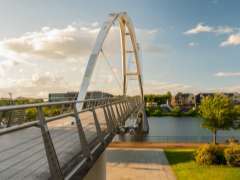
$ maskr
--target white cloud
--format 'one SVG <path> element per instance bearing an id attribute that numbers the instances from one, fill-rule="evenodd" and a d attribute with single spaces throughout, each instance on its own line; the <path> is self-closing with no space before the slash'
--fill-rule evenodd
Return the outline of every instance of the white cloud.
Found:
<path id="1" fill-rule="evenodd" d="M 198 46 L 198 43 L 192 42 L 191 42 L 187 44 L 189 45 L 187 46 L 191 47 Z"/>
<path id="2" fill-rule="evenodd" d="M 18 58 L 39 59 L 45 59 L 49 60 L 54 59 L 64 59 L 84 57 L 88 57 L 92 49 L 98 33 L 100 28 L 98 23 L 94 22 L 88 26 L 70 25 L 62 29 L 53 28 L 47 27 L 43 27 L 40 31 L 36 32 L 30 32 L 26 33 L 22 36 L 15 38 L 11 38 L 0 41 L 0 55 L 5 56 L 9 54 Z M 158 31 L 157 29 L 136 29 L 139 39 L 144 40 L 143 48 L 150 52 L 155 52 L 161 50 L 153 42 L 151 38 L 155 37 L 155 36 Z M 109 48 L 114 48 L 113 44 L 119 44 L 119 30 L 115 26 L 107 39 L 109 45 L 106 48 L 113 50 Z"/>
<path id="3" fill-rule="evenodd" d="M 216 27 L 213 32 L 215 32 L 217 34 L 228 34 L 233 32 L 238 28 L 234 28 L 227 26 L 218 26 L 220 27 Z"/>
<path id="4" fill-rule="evenodd" d="M 183 33 L 186 34 L 196 34 L 204 32 L 212 32 L 213 30 L 213 28 L 209 26 L 205 25 L 202 23 L 198 23 L 195 27 L 191 29 L 186 31 L 186 32 Z"/>
<path id="5" fill-rule="evenodd" d="M 162 82 L 158 81 L 145 81 L 143 86 L 148 88 L 144 88 L 145 95 L 146 94 L 158 94 L 165 93 L 169 91 L 173 94 L 175 94 L 179 92 L 192 93 L 196 94 L 202 92 L 240 92 L 240 87 L 239 85 L 229 86 L 218 88 L 203 88 L 195 87 L 190 85 L 179 83 Z"/>
<path id="6" fill-rule="evenodd" d="M 16 38 L 12 38 L 1 41 L 0 44 L 1 52 L 5 53 L 0 55 L 4 56 L 6 52 L 10 52 L 13 54 L 18 55 L 22 58 L 33 58 L 38 59 L 36 58 L 45 59 L 62 59 L 86 56 L 88 55 L 91 49 L 95 39 L 97 33 L 99 29 L 95 27 L 94 28 L 82 27 L 80 28 L 70 25 L 63 29 L 58 29 L 54 28 L 44 27 L 38 32 L 29 32 L 20 37 Z"/>
<path id="7" fill-rule="evenodd" d="M 51 92 L 65 92 L 71 90 L 76 90 L 79 85 L 76 83 L 69 82 L 64 79 L 64 77 L 48 72 L 47 72 L 43 74 L 37 73 L 33 74 L 31 78 L 11 79 L 12 83 L 11 82 L 12 85 L 8 87 L 0 87 L 0 96 L 5 97 L 9 93 L 7 92 L 12 92 L 15 98 L 16 97 L 20 96 L 33 97 L 47 97 L 48 93 Z"/>
<path id="8" fill-rule="evenodd" d="M 218 72 L 214 74 L 214 76 L 221 77 L 233 77 L 240 76 L 240 72 Z"/>
<path id="9" fill-rule="evenodd" d="M 212 92 L 230 92 L 228 93 L 232 92 L 231 93 L 237 92 L 240 93 L 240 86 L 238 85 L 234 85 L 232 86 L 228 86 L 220 88 L 213 89 Z"/>
<path id="10" fill-rule="evenodd" d="M 220 44 L 221 47 L 228 46 L 235 46 L 240 45 L 240 33 L 236 34 L 233 34 L 228 37 L 227 40 L 226 40 Z"/>
<path id="11" fill-rule="evenodd" d="M 13 67 L 19 65 L 19 62 L 14 60 L 5 60 L 1 62 L 0 63 L 0 76 L 3 77 L 6 75 L 6 71 L 7 71 Z"/>
<path id="12" fill-rule="evenodd" d="M 195 27 L 184 32 L 184 34 L 189 35 L 193 34 L 206 33 L 224 34 L 228 34 L 233 32 L 238 28 L 235 28 L 227 26 L 220 26 L 214 27 L 206 25 L 203 23 L 198 23 Z"/>
<path id="13" fill-rule="evenodd" d="M 40 30 L 35 32 L 28 32 L 18 37 L 5 39 L 0 41 L 0 56 L 2 60 L 0 63 L 0 96 L 6 96 L 9 91 L 13 92 L 15 96 L 34 96 L 32 97 L 46 96 L 48 92 L 69 91 L 78 90 L 85 65 L 95 41 L 100 28 L 98 22 L 94 22 L 88 25 L 80 25 L 75 23 L 64 28 L 58 28 L 44 27 Z M 158 53 L 163 51 L 154 41 L 159 29 L 142 29 L 136 28 L 138 40 L 143 43 L 141 47 L 145 54 L 148 53 Z M 117 49 L 120 53 L 119 29 L 114 26 L 106 40 L 104 48 L 107 51 L 108 58 L 110 54 L 108 52 L 115 53 Z M 108 77 L 108 82 L 112 81 L 112 77 Z M 47 74 L 46 71 L 52 72 Z"/>
<path id="14" fill-rule="evenodd" d="M 143 86 L 148 88 L 144 88 L 145 92 L 145 94 L 152 94 L 165 93 L 169 91 L 170 91 L 174 94 L 176 94 L 178 92 L 198 92 L 198 89 L 189 85 L 184 84 L 180 83 L 179 83 L 161 82 L 153 80 L 151 81 L 145 81 Z"/>

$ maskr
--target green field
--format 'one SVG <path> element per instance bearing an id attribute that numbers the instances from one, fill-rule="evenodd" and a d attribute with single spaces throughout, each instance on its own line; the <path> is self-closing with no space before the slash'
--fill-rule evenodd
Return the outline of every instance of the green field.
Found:
<path id="1" fill-rule="evenodd" d="M 169 162 L 171 164 L 172 168 L 176 175 L 179 180 L 240 180 L 240 168 L 232 167 L 230 167 L 226 165 L 221 165 L 203 166 L 197 165 L 194 160 L 194 149 L 165 149 L 165 152 Z"/>

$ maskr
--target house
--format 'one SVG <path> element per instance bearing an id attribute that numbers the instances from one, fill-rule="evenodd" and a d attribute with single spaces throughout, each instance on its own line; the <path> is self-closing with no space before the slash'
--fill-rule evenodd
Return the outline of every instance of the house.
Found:
<path id="1" fill-rule="evenodd" d="M 146 105 L 146 107 L 157 107 L 158 105 L 158 103 L 156 102 L 147 102 Z"/>
<path id="2" fill-rule="evenodd" d="M 194 94 L 190 93 L 182 93 L 180 92 L 178 93 L 174 96 L 172 97 L 171 101 L 171 105 L 174 107 L 179 106 L 181 108 L 185 108 L 187 109 L 192 108 L 195 104 L 195 98 Z"/>
<path id="3" fill-rule="evenodd" d="M 196 94 L 195 97 L 195 106 L 196 106 L 200 105 L 201 101 L 204 97 L 213 96 L 214 96 L 215 93 L 198 93 L 200 94 Z"/>
<path id="4" fill-rule="evenodd" d="M 240 104 L 240 93 L 234 93 L 233 97 L 232 101 L 233 99 L 234 104 Z"/>
<path id="5" fill-rule="evenodd" d="M 236 92 L 237 93 L 224 93 L 225 96 L 229 97 L 231 101 L 235 104 L 240 104 L 240 94 Z"/>
<path id="6" fill-rule="evenodd" d="M 236 92 L 237 93 L 221 93 L 226 96 L 235 104 L 240 104 L 240 94 Z M 210 96 L 214 96 L 215 93 L 200 93 L 196 95 L 195 98 L 195 102 L 196 106 L 200 105 L 201 101 L 204 97 Z"/>

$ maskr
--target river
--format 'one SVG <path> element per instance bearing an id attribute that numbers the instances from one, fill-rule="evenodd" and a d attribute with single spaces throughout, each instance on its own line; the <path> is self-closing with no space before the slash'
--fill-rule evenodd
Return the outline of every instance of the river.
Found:
<path id="1" fill-rule="evenodd" d="M 148 118 L 150 129 L 149 134 L 143 137 L 144 136 L 130 135 L 118 136 L 113 140 L 118 141 L 134 141 L 167 142 L 209 142 L 212 140 L 212 136 L 211 132 L 207 129 L 201 126 L 202 122 L 201 118 L 195 117 L 173 117 L 167 116 L 165 117 L 150 117 Z M 217 134 L 217 142 L 224 142 L 228 139 L 232 137 L 237 138 L 240 142 L 240 130 L 219 130 Z"/>

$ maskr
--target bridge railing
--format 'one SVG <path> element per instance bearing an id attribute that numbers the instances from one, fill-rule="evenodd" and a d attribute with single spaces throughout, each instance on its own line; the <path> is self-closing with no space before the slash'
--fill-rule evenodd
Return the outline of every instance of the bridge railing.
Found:
<path id="1" fill-rule="evenodd" d="M 26 179 L 30 177 L 45 179 L 51 177 L 53 179 L 70 179 L 77 174 L 82 177 L 91 165 L 111 141 L 117 131 L 124 123 L 131 113 L 141 106 L 141 99 L 138 97 L 116 97 L 112 98 L 92 99 L 81 101 L 70 101 L 56 102 L 22 105 L 6 106 L 0 107 L 0 112 L 30 109 L 36 108 L 37 116 L 35 121 L 29 122 L 0 130 L 0 179 Z M 71 109 L 56 116 L 46 117 L 43 111 L 45 107 L 57 106 L 55 105 L 68 105 Z M 77 103 L 84 103 L 83 110 L 78 111 L 76 107 Z"/>

